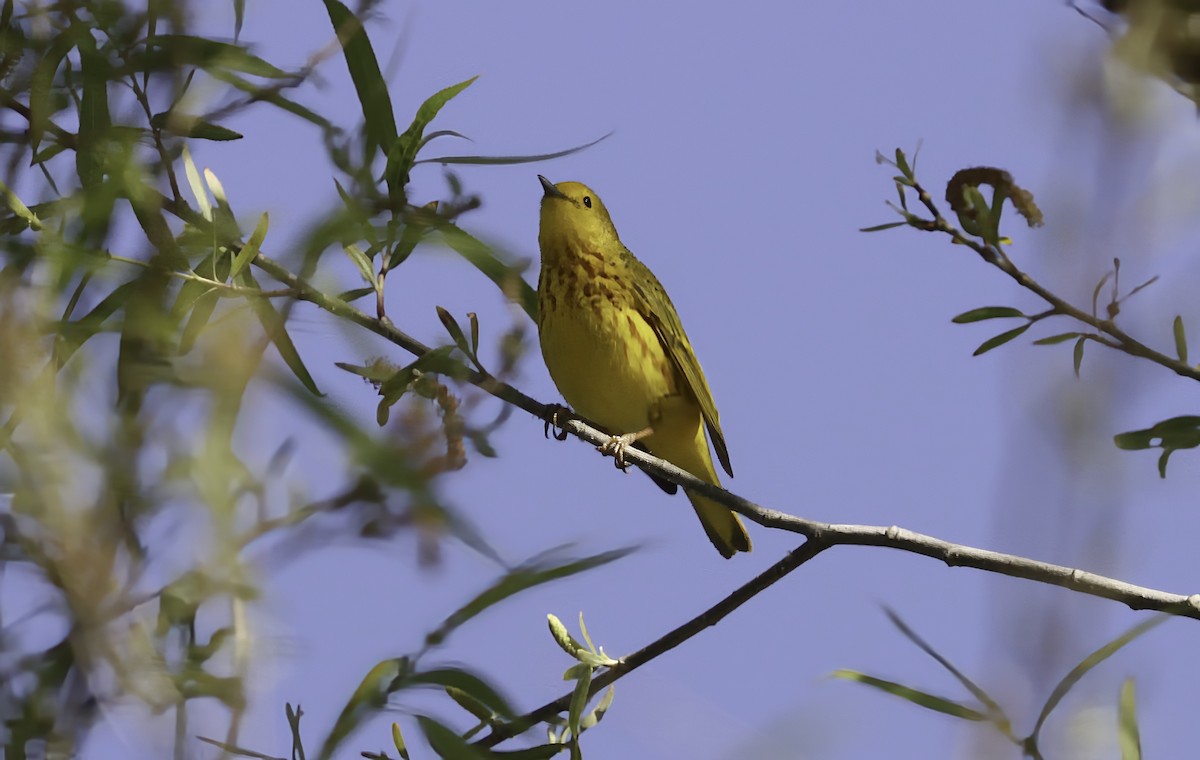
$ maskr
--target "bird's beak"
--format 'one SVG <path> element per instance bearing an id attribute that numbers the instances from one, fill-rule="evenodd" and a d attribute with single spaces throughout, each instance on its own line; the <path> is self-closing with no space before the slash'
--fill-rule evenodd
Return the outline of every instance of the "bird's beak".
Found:
<path id="1" fill-rule="evenodd" d="M 567 196 L 545 177 L 541 175 L 537 175 L 544 191 L 544 198 L 548 198 L 567 199 Z"/>

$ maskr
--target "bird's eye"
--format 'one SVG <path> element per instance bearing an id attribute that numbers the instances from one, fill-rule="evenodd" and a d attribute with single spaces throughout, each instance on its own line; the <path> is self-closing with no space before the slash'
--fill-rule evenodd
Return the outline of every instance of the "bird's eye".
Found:
<path id="1" fill-rule="evenodd" d="M 588 196 L 584 196 L 582 200 L 585 207 L 590 208 L 592 207 L 592 199 Z"/>

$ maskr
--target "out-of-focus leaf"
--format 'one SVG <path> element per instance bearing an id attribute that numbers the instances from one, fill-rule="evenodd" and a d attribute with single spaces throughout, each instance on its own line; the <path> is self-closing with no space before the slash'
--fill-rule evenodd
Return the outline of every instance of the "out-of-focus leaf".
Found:
<path id="1" fill-rule="evenodd" d="M 132 280 L 117 287 L 104 298 L 83 317 L 77 320 L 59 325 L 59 340 L 56 355 L 59 366 L 64 365 L 78 348 L 91 337 L 101 330 L 105 321 L 120 309 L 124 307 L 137 289 L 137 280 Z"/>
<path id="2" fill-rule="evenodd" d="M 392 722 L 392 733 L 393 741 L 401 760 L 409 760 L 410 756 L 407 750 L 406 744 L 403 738 L 399 724 L 396 722 Z"/>
<path id="3" fill-rule="evenodd" d="M 614 132 L 610 132 L 590 142 L 563 150 L 550 153 L 508 156 L 442 156 L 434 158 L 415 160 L 412 165 L 430 164 L 453 165 L 510 165 L 540 162 L 562 157 L 582 151 L 595 145 L 611 136 Z"/>
<path id="4" fill-rule="evenodd" d="M 1018 337 L 1030 328 L 1031 323 L 1026 324 L 992 337 L 983 343 L 973 352 L 973 356 L 979 356 Z"/>
<path id="5" fill-rule="evenodd" d="M 292 76 L 262 59 L 253 55 L 243 46 L 190 35 L 165 34 L 148 37 L 145 42 L 146 48 L 146 57 L 133 68 L 137 71 L 151 71 L 183 68 L 187 66 L 194 66 L 207 70 L 228 70 L 271 79 L 284 79 Z"/>
<path id="6" fill-rule="evenodd" d="M 108 90 L 111 68 L 107 58 L 97 50 L 94 39 L 86 32 L 78 37 L 82 77 L 82 94 L 79 104 L 79 128 L 76 143 L 76 173 L 85 192 L 82 218 L 85 228 L 91 234 L 102 235 L 108 229 L 115 201 L 115 194 L 101 190 L 104 180 L 107 149 L 112 122 L 109 110 Z"/>
<path id="7" fill-rule="evenodd" d="M 306 389 L 316 396 L 323 396 L 305 365 L 287 331 L 283 319 L 267 298 L 251 297 L 248 302 L 285 363 Z M 242 286 L 262 290 L 249 270 L 245 270 L 238 276 L 238 281 Z"/>
<path id="8" fill-rule="evenodd" d="M 350 303 L 363 297 L 375 293 L 375 287 L 363 287 L 350 290 L 337 294 L 336 298 L 345 302 Z"/>
<path id="9" fill-rule="evenodd" d="M 1000 705 L 983 689 L 976 684 L 922 638 L 894 611 L 885 607 L 885 613 L 893 625 L 907 638 L 946 670 L 981 704 L 986 708 L 989 719 L 1002 733 L 1011 737 L 1011 722 Z"/>
<path id="10" fill-rule="evenodd" d="M 242 134 L 223 126 L 196 117 L 166 112 L 161 112 L 153 115 L 150 121 L 151 126 L 165 131 L 170 134 L 213 141 L 230 141 L 244 138 Z"/>
<path id="11" fill-rule="evenodd" d="M 419 108 L 413 121 L 403 134 L 393 143 L 388 151 L 385 175 L 389 182 L 401 188 L 408 184 L 410 171 L 414 164 L 417 151 L 422 141 L 424 130 L 446 104 L 475 81 L 477 76 L 442 89 L 425 100 Z"/>
<path id="12" fill-rule="evenodd" d="M 360 20 L 342 3 L 337 0 L 323 0 L 333 27 L 342 44 L 343 54 L 364 115 L 366 135 L 370 150 L 378 149 L 386 155 L 398 136 L 391 99 L 370 41 Z"/>
<path id="13" fill-rule="evenodd" d="M 276 88 L 261 86 L 227 71 L 209 71 L 209 75 L 255 97 L 257 99 L 270 104 L 313 124 L 328 133 L 338 131 L 336 127 L 326 118 L 282 95 Z"/>
<path id="14" fill-rule="evenodd" d="M 211 738 L 202 736 L 196 736 L 198 740 L 216 747 L 227 753 L 235 756 L 251 758 L 255 760 L 286 760 L 286 758 L 269 755 Z"/>
<path id="15" fill-rule="evenodd" d="M 1188 350 L 1184 326 L 1181 315 L 1177 315 L 1174 319 L 1173 326 L 1173 333 L 1176 351 L 1178 357 L 1180 361 L 1186 364 L 1188 361 Z"/>
<path id="16" fill-rule="evenodd" d="M 1142 754 L 1136 708 L 1136 698 L 1133 678 L 1127 678 L 1123 683 L 1120 692 L 1118 726 L 1118 739 L 1121 750 L 1121 760 L 1142 760 Z"/>
<path id="17" fill-rule="evenodd" d="M 38 230 L 42 229 L 42 222 L 4 182 L 0 181 L 0 192 L 3 196 L 5 205 L 19 218 L 25 221 L 28 226 L 34 230 Z"/>
<path id="18" fill-rule="evenodd" d="M 458 705 L 482 722 L 491 724 L 495 721 L 496 716 L 493 710 L 467 693 L 453 687 L 446 687 L 445 690 L 448 696 Z"/>
<path id="19" fill-rule="evenodd" d="M 429 351 L 408 365 L 397 370 L 380 385 L 379 394 L 381 398 L 377 411 L 377 421 L 380 426 L 386 424 L 388 417 L 388 410 L 403 397 L 420 372 L 426 372 L 456 376 L 466 369 L 461 363 L 451 357 L 454 347 L 444 346 Z"/>
<path id="20" fill-rule="evenodd" d="M 29 104 L 30 115 L 29 126 L 32 152 L 36 155 L 42 138 L 51 122 L 53 100 L 52 95 L 54 79 L 61 63 L 78 43 L 77 28 L 73 26 L 56 35 L 35 67 L 30 83 Z"/>
<path id="21" fill-rule="evenodd" d="M 349 699 L 336 720 L 333 728 L 321 747 L 318 756 L 322 760 L 330 760 L 340 745 L 364 720 L 380 710 L 386 705 L 388 696 L 392 693 L 396 682 L 403 679 L 409 670 L 410 664 L 407 658 L 395 658 L 378 662 L 364 677 Z"/>
<path id="22" fill-rule="evenodd" d="M 426 643 L 431 646 L 437 646 L 455 629 L 488 608 L 513 595 L 539 585 L 599 567 L 619 559 L 632 552 L 634 548 L 624 548 L 564 562 L 534 561 L 513 569 L 452 614 L 436 629 L 426 636 Z"/>
<path id="23" fill-rule="evenodd" d="M 245 0 L 233 0 L 233 6 L 235 19 L 234 30 L 235 31 L 234 38 L 235 42 L 239 39 L 243 26 L 245 11 Z"/>
<path id="24" fill-rule="evenodd" d="M 984 320 L 1000 318 L 1026 318 L 1026 315 L 1016 308 L 1001 306 L 990 306 L 977 308 L 962 313 L 952 318 L 952 322 L 956 324 L 965 324 Z"/>
<path id="25" fill-rule="evenodd" d="M 1087 337 L 1080 337 L 1076 342 L 1073 351 L 1073 367 L 1076 378 L 1080 378 L 1081 366 L 1084 353 L 1084 349 Z"/>
<path id="26" fill-rule="evenodd" d="M 1054 688 L 1043 707 L 1030 737 L 1037 737 L 1050 714 L 1072 688 L 1092 669 L 1107 659 L 1129 643 L 1161 624 L 1172 616 L 1164 614 L 1158 614 L 1132 627 L 1122 634 L 1090 654 L 1070 671 Z"/>
<path id="27" fill-rule="evenodd" d="M 181 156 L 185 171 L 185 175 L 201 215 L 210 222 L 213 218 L 211 203 L 209 197 L 208 189 L 204 184 L 200 174 L 191 156 L 189 149 L 185 144 L 182 149 Z"/>
<path id="28" fill-rule="evenodd" d="M 911 702 L 916 705 L 962 719 L 979 722 L 987 721 L 987 716 L 979 711 L 957 702 L 887 680 L 877 678 L 854 671 L 841 669 L 830 674 L 836 678 L 853 681 L 867 685 Z"/>
<path id="29" fill-rule="evenodd" d="M 486 760 L 493 754 L 484 750 L 475 748 L 455 732 L 432 718 L 418 715 L 417 720 L 428 742 L 438 757 L 471 760 L 477 758 L 481 760 Z"/>
<path id="30" fill-rule="evenodd" d="M 536 291 L 524 281 L 516 269 L 500 260 L 487 245 L 455 226 L 447 225 L 439 228 L 442 239 L 454 250 L 496 284 L 506 296 L 519 305 L 536 323 L 537 315 L 537 298 Z"/>
<path id="31" fill-rule="evenodd" d="M 229 276 L 236 279 L 253 260 L 258 253 L 268 231 L 269 221 L 268 212 L 263 212 L 256 226 L 249 239 L 242 247 L 233 260 Z"/>
<path id="32" fill-rule="evenodd" d="M 505 718 L 511 718 L 515 713 L 506 699 L 497 692 L 495 688 L 478 676 L 465 670 L 457 668 L 443 668 L 414 673 L 406 679 L 408 684 L 417 685 L 436 685 L 455 690 L 468 696 L 476 702 L 488 708 L 492 714 Z"/>

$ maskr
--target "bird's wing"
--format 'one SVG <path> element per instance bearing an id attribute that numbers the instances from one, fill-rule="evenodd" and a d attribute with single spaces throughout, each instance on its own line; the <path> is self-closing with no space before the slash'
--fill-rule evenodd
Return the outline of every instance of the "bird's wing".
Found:
<path id="1" fill-rule="evenodd" d="M 722 431 L 720 427 L 718 411 L 702 369 L 693 351 L 676 311 L 662 286 L 650 270 L 626 250 L 633 275 L 632 279 L 638 310 L 654 330 L 671 361 L 678 369 L 692 395 L 699 404 L 713 447 L 724 470 L 732 477 L 733 473 Z"/>

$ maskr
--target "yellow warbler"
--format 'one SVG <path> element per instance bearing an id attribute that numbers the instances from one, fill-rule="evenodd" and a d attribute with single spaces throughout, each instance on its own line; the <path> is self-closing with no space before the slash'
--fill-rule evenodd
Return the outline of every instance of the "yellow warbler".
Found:
<path id="1" fill-rule="evenodd" d="M 576 182 L 552 183 L 539 175 L 544 191 L 541 207 L 539 241 L 542 260 L 538 288 L 540 344 L 549 373 L 568 404 L 615 436 L 602 450 L 614 454 L 620 464 L 625 446 L 636 445 L 711 484 L 719 484 L 705 433 L 706 427 L 722 467 L 733 476 L 715 402 L 673 305 L 655 276 L 623 245 L 602 201 L 589 187 Z M 710 540 L 724 557 L 752 549 L 750 539 L 737 515 L 713 500 L 688 491 L 689 498 Z M 655 479 L 669 494 L 678 490 L 673 484 Z"/>

